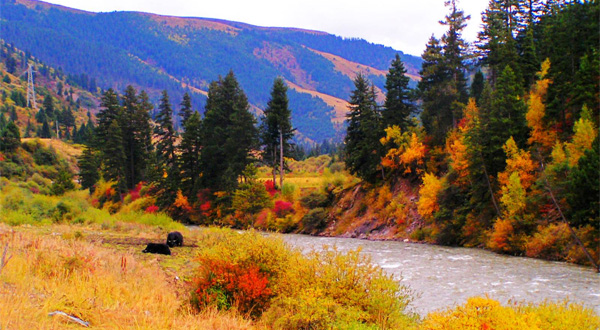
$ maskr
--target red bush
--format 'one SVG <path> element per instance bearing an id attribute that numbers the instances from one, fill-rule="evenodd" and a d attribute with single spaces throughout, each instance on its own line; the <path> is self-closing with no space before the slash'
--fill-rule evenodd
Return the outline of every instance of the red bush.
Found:
<path id="1" fill-rule="evenodd" d="M 151 205 L 146 208 L 145 213 L 152 214 L 157 213 L 159 209 L 159 207 L 155 205 Z"/>
<path id="2" fill-rule="evenodd" d="M 274 206 L 274 211 L 276 215 L 278 218 L 282 218 L 289 214 L 293 212 L 293 204 L 290 202 L 285 201 L 281 200 L 276 200 Z"/>
<path id="3" fill-rule="evenodd" d="M 131 200 L 132 202 L 140 198 L 140 192 L 142 188 L 143 184 L 143 182 L 141 182 L 137 184 L 135 188 L 129 191 L 130 197 L 131 195 Z"/>
<path id="4" fill-rule="evenodd" d="M 235 264 L 226 260 L 202 258 L 200 260 L 200 276 L 195 279 L 197 289 L 195 291 L 198 297 L 198 307 L 204 307 L 210 305 L 215 305 L 220 309 L 227 309 L 234 306 L 242 313 L 249 313 L 253 315 L 259 315 L 265 307 L 272 294 L 271 290 L 268 286 L 269 282 L 267 276 L 261 272 L 258 266 L 253 264 Z"/>
<path id="5" fill-rule="evenodd" d="M 275 187 L 273 180 L 268 180 L 264 182 L 264 185 L 267 191 L 270 195 L 272 197 L 277 193 L 277 189 Z"/>

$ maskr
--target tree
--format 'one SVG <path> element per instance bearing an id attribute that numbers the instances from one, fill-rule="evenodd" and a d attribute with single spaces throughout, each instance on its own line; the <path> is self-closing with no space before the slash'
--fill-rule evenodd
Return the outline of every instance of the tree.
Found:
<path id="1" fill-rule="evenodd" d="M 570 193 L 568 196 L 568 200 L 571 211 L 571 223 L 578 227 L 584 226 L 589 224 L 593 226 L 598 234 L 600 222 L 600 177 L 598 174 L 598 164 L 600 164 L 600 157 L 599 148 L 600 142 L 597 136 L 592 144 L 592 148 L 585 151 L 584 155 L 578 160 L 577 165 L 571 172 L 569 178 L 569 187 Z"/>
<path id="2" fill-rule="evenodd" d="M 470 97 L 474 98 L 475 102 L 479 102 L 480 99 L 482 94 L 485 83 L 484 82 L 484 76 L 483 74 L 479 69 L 475 75 L 474 74 L 472 85 L 471 83 Z"/>
<path id="3" fill-rule="evenodd" d="M 130 190 L 139 182 L 145 180 L 145 173 L 149 150 L 151 137 L 151 133 L 149 109 L 146 103 L 147 94 L 141 92 L 139 98 L 136 94 L 136 90 L 132 86 L 128 86 L 122 99 L 123 111 L 123 115 L 121 118 L 121 126 L 125 133 L 123 142 L 127 160 L 126 163 L 127 186 Z"/>
<path id="4" fill-rule="evenodd" d="M 181 142 L 179 146 L 180 155 L 179 160 L 179 165 L 181 176 L 181 190 L 187 196 L 189 200 L 195 201 L 196 195 L 201 186 L 199 186 L 201 169 L 200 164 L 200 158 L 202 146 L 202 141 L 201 137 L 202 131 L 202 124 L 200 116 L 196 111 L 184 121 L 184 131 L 181 137 Z"/>
<path id="5" fill-rule="evenodd" d="M 45 115 L 50 119 L 55 119 L 56 117 L 54 104 L 52 96 L 48 94 L 48 95 L 45 96 L 43 103 L 43 107 Z"/>
<path id="6" fill-rule="evenodd" d="M 183 98 L 181 104 L 180 103 L 181 108 L 179 114 L 179 115 L 182 119 L 181 122 L 182 126 L 184 126 L 186 121 L 189 119 L 194 112 L 192 108 L 191 99 L 190 95 L 186 92 L 183 96 Z"/>
<path id="7" fill-rule="evenodd" d="M 88 146 L 83 150 L 82 154 L 78 157 L 79 176 L 79 180 L 82 188 L 92 190 L 94 186 L 98 181 L 100 176 L 98 170 L 100 166 L 100 162 L 98 158 L 97 152 L 92 148 Z"/>
<path id="8" fill-rule="evenodd" d="M 445 6 L 450 8 L 450 13 L 445 17 L 445 21 L 439 23 L 448 27 L 448 31 L 442 36 L 443 54 L 450 81 L 448 86 L 451 97 L 450 111 L 452 112 L 452 127 L 456 127 L 461 117 L 461 112 L 467 100 L 466 79 L 464 72 L 466 71 L 465 61 L 468 57 L 467 52 L 468 45 L 462 37 L 462 31 L 466 26 L 466 22 L 470 19 L 469 15 L 464 16 L 464 11 L 458 9 L 457 4 L 458 0 L 445 0 Z"/>
<path id="9" fill-rule="evenodd" d="M 201 156 L 203 173 L 202 180 L 204 186 L 214 191 L 233 191 L 237 187 L 239 178 L 248 164 L 252 163 L 254 159 L 251 154 L 251 150 L 256 150 L 258 143 L 258 131 L 255 125 L 256 121 L 254 117 L 249 111 L 249 106 L 247 98 L 231 70 L 225 77 L 211 83 L 209 89 L 202 128 L 203 147 Z"/>
<path id="10" fill-rule="evenodd" d="M 550 65 L 548 58 L 542 65 L 542 70 L 538 73 L 539 79 L 531 89 L 528 102 L 528 110 L 526 114 L 527 125 L 531 129 L 530 136 L 528 140 L 528 144 L 539 146 L 543 151 L 548 152 L 553 146 L 556 140 L 556 132 L 550 128 L 545 121 L 546 112 L 545 99 L 548 87 L 552 81 L 547 78 L 547 75 Z"/>
<path id="11" fill-rule="evenodd" d="M 21 142 L 21 138 L 19 130 L 16 124 L 11 120 L 4 128 L 0 130 L 0 150 L 7 152 L 11 152 L 15 150 L 20 146 Z M 1 113 L 0 116 L 4 116 Z"/>
<path id="12" fill-rule="evenodd" d="M 345 140 L 345 158 L 346 168 L 353 174 L 368 182 L 376 182 L 380 168 L 380 163 L 383 150 L 380 140 L 383 136 L 383 131 L 375 97 L 374 88 L 362 74 L 358 74 L 354 81 L 355 87 L 351 94 L 349 102 L 349 112 L 346 116 L 348 125 Z"/>
<path id="13" fill-rule="evenodd" d="M 466 79 L 464 75 L 467 45 L 461 35 L 469 16 L 465 16 L 463 11 L 458 9 L 456 0 L 449 0 L 444 3 L 451 11 L 440 24 L 448 26 L 448 30 L 442 37 L 441 42 L 433 37 L 430 40 L 422 57 L 424 61 L 421 72 L 422 79 L 419 83 L 419 93 L 423 103 L 423 111 L 421 115 L 421 120 L 426 131 L 432 138 L 432 145 L 443 145 L 447 132 L 452 128 L 457 126 L 461 116 L 461 112 L 467 100 Z"/>
<path id="14" fill-rule="evenodd" d="M 517 51 L 515 38 L 518 25 L 518 4 L 517 0 L 490 0 L 488 7 L 482 14 L 483 29 L 478 36 L 478 45 L 482 58 L 482 62 L 489 67 L 490 71 L 489 78 L 494 86 L 497 79 L 506 66 L 509 65 L 515 74 L 520 77 L 519 59 Z"/>
<path id="15" fill-rule="evenodd" d="M 117 120 L 114 120 L 107 129 L 107 137 L 103 144 L 103 158 L 104 162 L 103 171 L 103 178 L 107 181 L 115 181 L 117 191 L 120 195 L 125 194 L 127 186 L 125 170 L 126 157 L 123 142 L 122 131 Z"/>
<path id="16" fill-rule="evenodd" d="M 513 137 L 517 146 L 522 147 L 526 145 L 528 134 L 525 117 L 526 109 L 526 105 L 522 98 L 522 92 L 521 85 L 518 80 L 511 67 L 507 65 L 498 80 L 495 91 L 493 92 L 487 120 L 487 132 L 489 143 L 483 151 L 486 159 L 490 165 L 490 174 L 494 175 L 503 168 L 505 157 L 502 147 L 509 138 Z"/>
<path id="17" fill-rule="evenodd" d="M 291 123 L 291 111 L 288 106 L 287 88 L 282 78 L 276 78 L 271 91 L 271 97 L 264 112 L 261 128 L 261 137 L 262 143 L 265 148 L 263 159 L 272 166 L 273 182 L 276 182 L 276 171 L 279 170 L 280 174 L 280 187 L 283 187 L 284 172 L 286 168 L 284 161 L 284 154 L 290 154 L 291 146 L 289 142 L 293 137 L 294 133 Z"/>
<path id="18" fill-rule="evenodd" d="M 397 53 L 395 58 L 392 62 L 388 73 L 386 76 L 386 81 L 385 85 L 386 91 L 386 97 L 382 114 L 384 126 L 389 127 L 396 125 L 404 132 L 411 126 L 410 115 L 414 112 L 414 107 L 410 102 L 410 90 L 408 86 L 410 79 L 406 74 L 406 70 L 400 57 Z"/>
<path id="19" fill-rule="evenodd" d="M 156 155 L 159 162 L 159 167 L 165 175 L 162 181 L 162 187 L 173 193 L 179 180 L 177 167 L 176 142 L 176 136 L 173 123 L 173 111 L 169 99 L 168 92 L 164 90 L 161 97 L 159 107 L 159 111 L 156 117 L 156 126 L 154 132 L 156 141 Z M 166 200 L 165 204 L 170 204 Z"/>
<path id="20" fill-rule="evenodd" d="M 75 118 L 72 111 L 70 107 L 68 107 L 62 111 L 60 120 L 62 125 L 64 126 L 66 130 L 66 134 L 70 133 L 71 128 L 75 126 Z"/>
<path id="21" fill-rule="evenodd" d="M 73 175 L 69 171 L 65 169 L 59 170 L 57 178 L 54 181 L 50 189 L 51 193 L 54 195 L 61 195 L 70 190 L 74 190 L 75 186 L 73 182 Z"/>

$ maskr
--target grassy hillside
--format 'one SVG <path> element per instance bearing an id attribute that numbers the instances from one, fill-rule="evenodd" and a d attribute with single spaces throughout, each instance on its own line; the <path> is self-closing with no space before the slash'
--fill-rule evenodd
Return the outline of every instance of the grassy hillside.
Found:
<path id="1" fill-rule="evenodd" d="M 397 52 L 390 48 L 357 39 L 345 39 L 321 32 L 279 28 L 264 28 L 240 23 L 209 19 L 168 17 L 134 12 L 88 13 L 32 0 L 2 0 L 3 18 L 0 24 L 2 36 L 6 41 L 30 52 L 48 64 L 63 68 L 67 73 L 78 75 L 83 73 L 96 78 L 99 87 L 123 90 L 129 83 L 146 90 L 156 101 L 160 90 L 167 89 L 174 104 L 179 103 L 184 92 L 191 92 L 196 110 L 202 110 L 209 83 L 230 70 L 234 71 L 254 108 L 265 109 L 274 77 L 281 76 L 298 87 L 289 96 L 293 122 L 301 136 L 317 141 L 336 137 L 336 123 L 341 119 L 339 104 L 345 104 L 352 87 L 352 79 L 358 70 L 368 74 L 380 90 L 384 86 L 384 73 Z M 421 64 L 421 59 L 398 52 L 406 63 L 409 74 L 414 80 Z"/>

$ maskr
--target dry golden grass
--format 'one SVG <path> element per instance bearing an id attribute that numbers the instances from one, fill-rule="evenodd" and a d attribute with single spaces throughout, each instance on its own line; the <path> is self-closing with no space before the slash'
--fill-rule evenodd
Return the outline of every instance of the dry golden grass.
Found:
<path id="1" fill-rule="evenodd" d="M 54 311 L 61 311 L 90 323 L 91 329 L 255 329 L 253 322 L 231 312 L 206 310 L 198 314 L 188 308 L 189 289 L 184 281 L 172 275 L 177 272 L 177 262 L 164 265 L 167 258 L 176 260 L 177 256 L 172 257 L 141 254 L 139 246 L 117 249 L 105 240 L 97 238 L 112 235 L 97 228 L 62 225 L 49 227 L 11 227 L 0 225 L 0 254 L 8 246 L 7 257 L 12 257 L 0 272 L 0 324 L 2 329 L 51 329 L 80 328 L 81 326 L 59 316 L 47 316 Z M 181 255 L 180 264 L 192 254 L 191 249 Z M 137 236 L 155 238 L 158 234 L 137 234 Z"/>

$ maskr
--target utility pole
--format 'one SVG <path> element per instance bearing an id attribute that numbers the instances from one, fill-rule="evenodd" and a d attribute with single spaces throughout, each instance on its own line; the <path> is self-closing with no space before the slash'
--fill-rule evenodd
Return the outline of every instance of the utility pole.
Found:
<path id="1" fill-rule="evenodd" d="M 33 65 L 29 63 L 27 71 L 28 78 L 27 99 L 27 104 L 35 110 L 37 110 L 37 109 L 34 84 L 33 79 Z"/>

